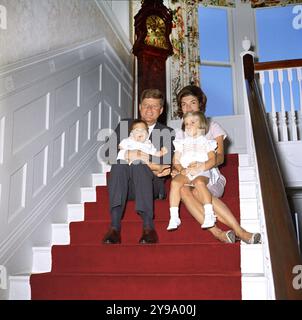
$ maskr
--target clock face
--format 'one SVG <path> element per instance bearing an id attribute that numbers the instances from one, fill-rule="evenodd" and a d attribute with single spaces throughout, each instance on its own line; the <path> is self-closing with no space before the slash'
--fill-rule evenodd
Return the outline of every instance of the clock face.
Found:
<path id="1" fill-rule="evenodd" d="M 165 35 L 166 27 L 163 19 L 158 16 L 152 15 L 146 19 L 146 23 L 147 33 L 145 40 L 144 39 L 145 44 L 156 47 L 164 49 L 168 49 L 168 47 Z"/>

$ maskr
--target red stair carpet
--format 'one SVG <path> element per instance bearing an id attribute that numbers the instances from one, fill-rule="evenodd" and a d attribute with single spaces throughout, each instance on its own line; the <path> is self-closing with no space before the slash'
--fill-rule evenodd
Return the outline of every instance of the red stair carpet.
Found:
<path id="1" fill-rule="evenodd" d="M 135 211 L 133 201 L 128 202 L 124 218 L 122 222 L 122 245 L 105 245 L 100 242 L 109 226 L 108 194 L 107 187 L 97 187 L 97 203 L 85 203 L 85 221 L 70 223 L 71 245 L 52 246 L 52 269 L 51 273 L 35 274 L 31 275 L 30 281 L 32 294 L 32 299 L 64 299 L 145 300 L 162 300 L 241 299 L 240 243 L 232 244 L 222 243 L 215 239 L 208 231 L 202 230 L 199 224 L 189 215 L 184 206 L 181 207 L 181 214 L 182 224 L 178 231 L 172 232 L 166 232 L 169 216 L 169 205 L 168 200 L 155 200 L 155 224 L 159 239 L 159 244 L 144 245 L 138 244 L 142 229 L 142 221 Z M 238 155 L 227 155 L 225 164 L 221 170 L 227 180 L 227 186 L 223 199 L 239 220 Z M 218 225 L 224 229 L 228 227 Z"/>

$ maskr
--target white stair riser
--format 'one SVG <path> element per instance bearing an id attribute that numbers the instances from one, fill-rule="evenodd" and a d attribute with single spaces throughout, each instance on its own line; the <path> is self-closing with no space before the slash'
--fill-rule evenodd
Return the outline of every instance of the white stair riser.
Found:
<path id="1" fill-rule="evenodd" d="M 80 221 L 84 221 L 84 204 L 68 204 L 67 208 L 68 210 L 68 216 L 67 220 L 68 223 L 73 222 Z"/>
<path id="2" fill-rule="evenodd" d="M 247 154 L 239 154 L 239 167 L 246 167 L 250 166 L 251 161 L 250 160 L 250 156 Z"/>
<path id="3" fill-rule="evenodd" d="M 264 274 L 263 248 L 261 244 L 251 245 L 245 244 L 241 244 L 240 250 L 241 252 L 241 271 L 244 275 L 244 273 L 251 274 Z"/>
<path id="4" fill-rule="evenodd" d="M 239 181 L 245 182 L 243 181 L 249 182 L 247 181 L 254 182 L 256 181 L 255 169 L 252 167 L 239 167 Z"/>
<path id="5" fill-rule="evenodd" d="M 50 272 L 51 270 L 52 262 L 51 251 L 51 247 L 33 247 L 33 260 L 32 273 L 39 273 Z"/>
<path id="6" fill-rule="evenodd" d="M 52 245 L 66 245 L 70 244 L 70 233 L 69 224 L 52 224 Z"/>
<path id="7" fill-rule="evenodd" d="M 100 186 L 106 186 L 107 184 L 106 174 L 102 173 L 98 174 L 92 174 L 92 185 L 93 187 Z"/>
<path id="8" fill-rule="evenodd" d="M 9 292 L 9 300 L 31 300 L 31 292 L 29 276 L 10 276 L 9 279 L 9 285 L 10 283 Z"/>
<path id="9" fill-rule="evenodd" d="M 257 196 L 256 187 L 256 183 L 252 182 L 241 182 L 239 183 L 240 197 L 242 199 L 248 199 L 255 198 L 256 200 Z"/>
<path id="10" fill-rule="evenodd" d="M 260 221 L 256 219 L 249 220 L 245 219 L 241 219 L 240 224 L 244 229 L 248 231 L 253 233 L 257 232 L 261 232 L 261 230 Z"/>
<path id="11" fill-rule="evenodd" d="M 95 188 L 91 187 L 92 188 L 81 188 L 81 203 L 90 202 L 96 202 L 96 192 Z"/>
<path id="12" fill-rule="evenodd" d="M 243 276 L 242 279 L 242 300 L 267 300 L 269 299 L 268 295 L 267 280 L 264 276 L 254 277 L 256 276 Z"/>
<path id="13" fill-rule="evenodd" d="M 240 210 L 241 218 L 242 220 L 255 219 L 259 219 L 258 208 L 258 204 L 256 199 L 241 199 L 240 202 Z"/>

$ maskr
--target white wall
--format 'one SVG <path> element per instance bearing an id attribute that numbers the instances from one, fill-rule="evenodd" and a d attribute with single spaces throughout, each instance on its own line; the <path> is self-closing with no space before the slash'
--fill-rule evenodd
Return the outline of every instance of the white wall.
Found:
<path id="1" fill-rule="evenodd" d="M 276 142 L 276 149 L 277 153 L 284 179 L 285 186 L 293 188 L 294 187 L 302 187 L 302 141 L 292 141 L 288 142 Z"/>
<path id="2" fill-rule="evenodd" d="M 121 39 L 108 21 L 108 15 L 101 10 L 97 3 L 98 0 L 47 0 L 1 0 L 1 4 L 6 8 L 7 14 L 7 30 L 0 29 L 0 67 L 9 64 L 50 51 L 73 46 L 78 43 L 85 42 L 103 37 L 110 39 L 110 43 L 125 65 L 130 68 L 133 60 L 129 59 L 131 47 L 128 34 L 125 39 Z"/>
<path id="3" fill-rule="evenodd" d="M 121 117 L 130 117 L 132 110 L 132 77 L 130 71 L 104 38 L 65 50 L 54 51 L 7 68 L 0 70 L 0 265 L 6 266 L 9 276 L 31 272 L 31 246 L 46 245 L 50 242 L 50 223 L 66 221 L 66 203 L 80 203 L 80 186 L 90 186 L 89 174 L 100 170 L 97 160 L 97 151 L 99 147 L 96 136 L 101 128 L 115 128 Z M 4 294 L 0 289 L 0 296 Z"/>

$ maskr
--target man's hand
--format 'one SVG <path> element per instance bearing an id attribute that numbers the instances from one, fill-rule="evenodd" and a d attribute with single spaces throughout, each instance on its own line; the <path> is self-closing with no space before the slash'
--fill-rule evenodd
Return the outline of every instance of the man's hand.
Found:
<path id="1" fill-rule="evenodd" d="M 185 176 L 189 173 L 188 170 L 190 169 L 184 168 L 180 171 L 180 174 Z"/>
<path id="2" fill-rule="evenodd" d="M 128 150 L 125 155 L 125 160 L 129 162 L 127 163 L 130 163 L 136 160 L 139 160 L 145 162 L 147 165 L 149 162 L 149 155 L 139 150 Z"/>
<path id="3" fill-rule="evenodd" d="M 173 179 L 176 175 L 180 174 L 180 171 L 174 168 L 173 168 L 171 172 L 171 176 Z"/>
<path id="4" fill-rule="evenodd" d="M 171 166 L 169 165 L 161 165 L 161 167 L 157 174 L 158 177 L 163 177 L 169 175 L 171 172 Z"/>

